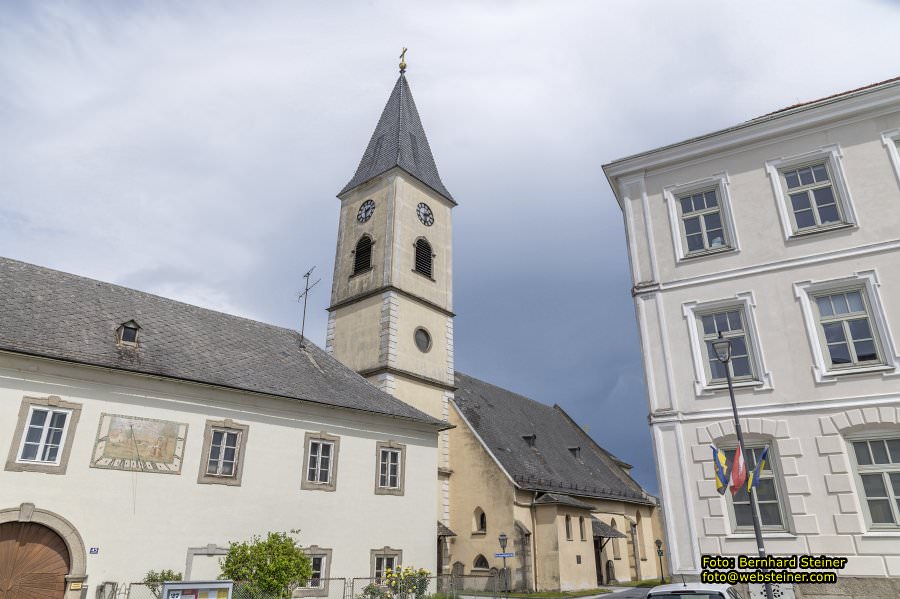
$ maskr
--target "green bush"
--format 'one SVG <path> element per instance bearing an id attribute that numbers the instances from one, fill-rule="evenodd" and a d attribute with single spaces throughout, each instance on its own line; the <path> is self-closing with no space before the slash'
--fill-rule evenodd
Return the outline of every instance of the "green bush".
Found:
<path id="1" fill-rule="evenodd" d="M 182 581 L 182 573 L 168 569 L 164 569 L 159 571 L 151 570 L 147 572 L 142 581 L 145 585 L 146 584 L 155 597 L 159 597 L 163 582 L 170 581 Z"/>
<path id="2" fill-rule="evenodd" d="M 248 542 L 230 542 L 227 555 L 220 561 L 221 570 L 220 579 L 228 579 L 245 582 L 242 586 L 245 596 L 252 598 L 273 598 L 290 599 L 293 590 L 309 579 L 312 574 L 312 568 L 310 560 L 291 537 L 282 532 L 269 532 L 266 538 L 255 536 Z"/>

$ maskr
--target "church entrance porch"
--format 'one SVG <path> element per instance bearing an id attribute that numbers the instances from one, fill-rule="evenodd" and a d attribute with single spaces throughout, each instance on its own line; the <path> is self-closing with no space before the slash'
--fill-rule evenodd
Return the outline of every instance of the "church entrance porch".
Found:
<path id="1" fill-rule="evenodd" d="M 69 572 L 70 564 L 69 551 L 63 539 L 51 529 L 40 524 L 29 522 L 7 522 L 0 525 L 0 599 L 63 599 L 65 594 L 66 576 Z"/>

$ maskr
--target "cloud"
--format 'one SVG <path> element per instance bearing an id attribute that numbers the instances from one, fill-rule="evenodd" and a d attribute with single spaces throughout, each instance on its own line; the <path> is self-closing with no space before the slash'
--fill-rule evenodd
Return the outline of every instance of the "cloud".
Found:
<path id="1" fill-rule="evenodd" d="M 287 326 L 298 326 L 301 275 L 314 264 L 323 281 L 312 296 L 307 330 L 313 339 L 323 342 L 337 224 L 337 192 L 351 177 L 394 81 L 400 46 L 408 46 L 409 80 L 445 184 L 461 203 L 455 212 L 456 361 L 459 369 L 572 411 L 599 441 L 634 466 L 640 482 L 655 490 L 640 361 L 621 218 L 599 166 L 609 160 L 734 124 L 781 107 L 897 75 L 894 54 L 884 51 L 883 40 L 895 37 L 897 4 L 882 2 L 759 2 L 749 5 L 715 2 L 582 2 L 333 3 L 268 2 L 3 3 L 0 12 L 0 254 L 146 290 Z"/>

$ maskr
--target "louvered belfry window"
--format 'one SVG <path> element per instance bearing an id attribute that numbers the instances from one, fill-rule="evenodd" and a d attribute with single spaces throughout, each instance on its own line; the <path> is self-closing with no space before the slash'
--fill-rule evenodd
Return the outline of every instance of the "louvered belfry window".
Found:
<path id="1" fill-rule="evenodd" d="M 354 260 L 354 269 L 353 274 L 357 274 L 365 271 L 371 268 L 372 246 L 372 240 L 368 235 L 364 235 L 358 242 L 356 246 Z"/>
<path id="2" fill-rule="evenodd" d="M 429 243 L 423 238 L 421 238 L 416 241 L 415 248 L 415 271 L 416 271 L 432 279 L 433 270 L 432 249 Z"/>

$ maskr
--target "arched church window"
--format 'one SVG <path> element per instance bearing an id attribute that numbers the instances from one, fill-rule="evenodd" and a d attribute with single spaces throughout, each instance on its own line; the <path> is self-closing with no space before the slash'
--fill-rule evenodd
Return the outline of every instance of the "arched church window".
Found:
<path id="1" fill-rule="evenodd" d="M 479 554 L 475 559 L 473 565 L 473 569 L 485 569 L 485 570 L 489 569 L 489 565 L 487 559 L 483 555 Z"/>
<path id="2" fill-rule="evenodd" d="M 432 279 L 433 269 L 433 259 L 432 248 L 428 241 L 423 238 L 419 238 L 415 244 L 415 266 L 414 270 Z"/>
<path id="3" fill-rule="evenodd" d="M 473 519 L 473 530 L 477 532 L 486 533 L 486 515 L 484 511 L 479 507 L 477 507 L 474 512 Z"/>
<path id="4" fill-rule="evenodd" d="M 609 541 L 612 545 L 613 555 L 614 559 L 620 559 L 620 555 L 619 538 L 614 538 Z M 611 522 L 611 528 L 615 531 L 617 531 L 617 526 L 614 518 Z"/>
<path id="5" fill-rule="evenodd" d="M 353 274 L 358 274 L 371 268 L 372 248 L 372 240 L 368 235 L 364 235 L 358 242 L 354 254 L 354 267 Z"/>

